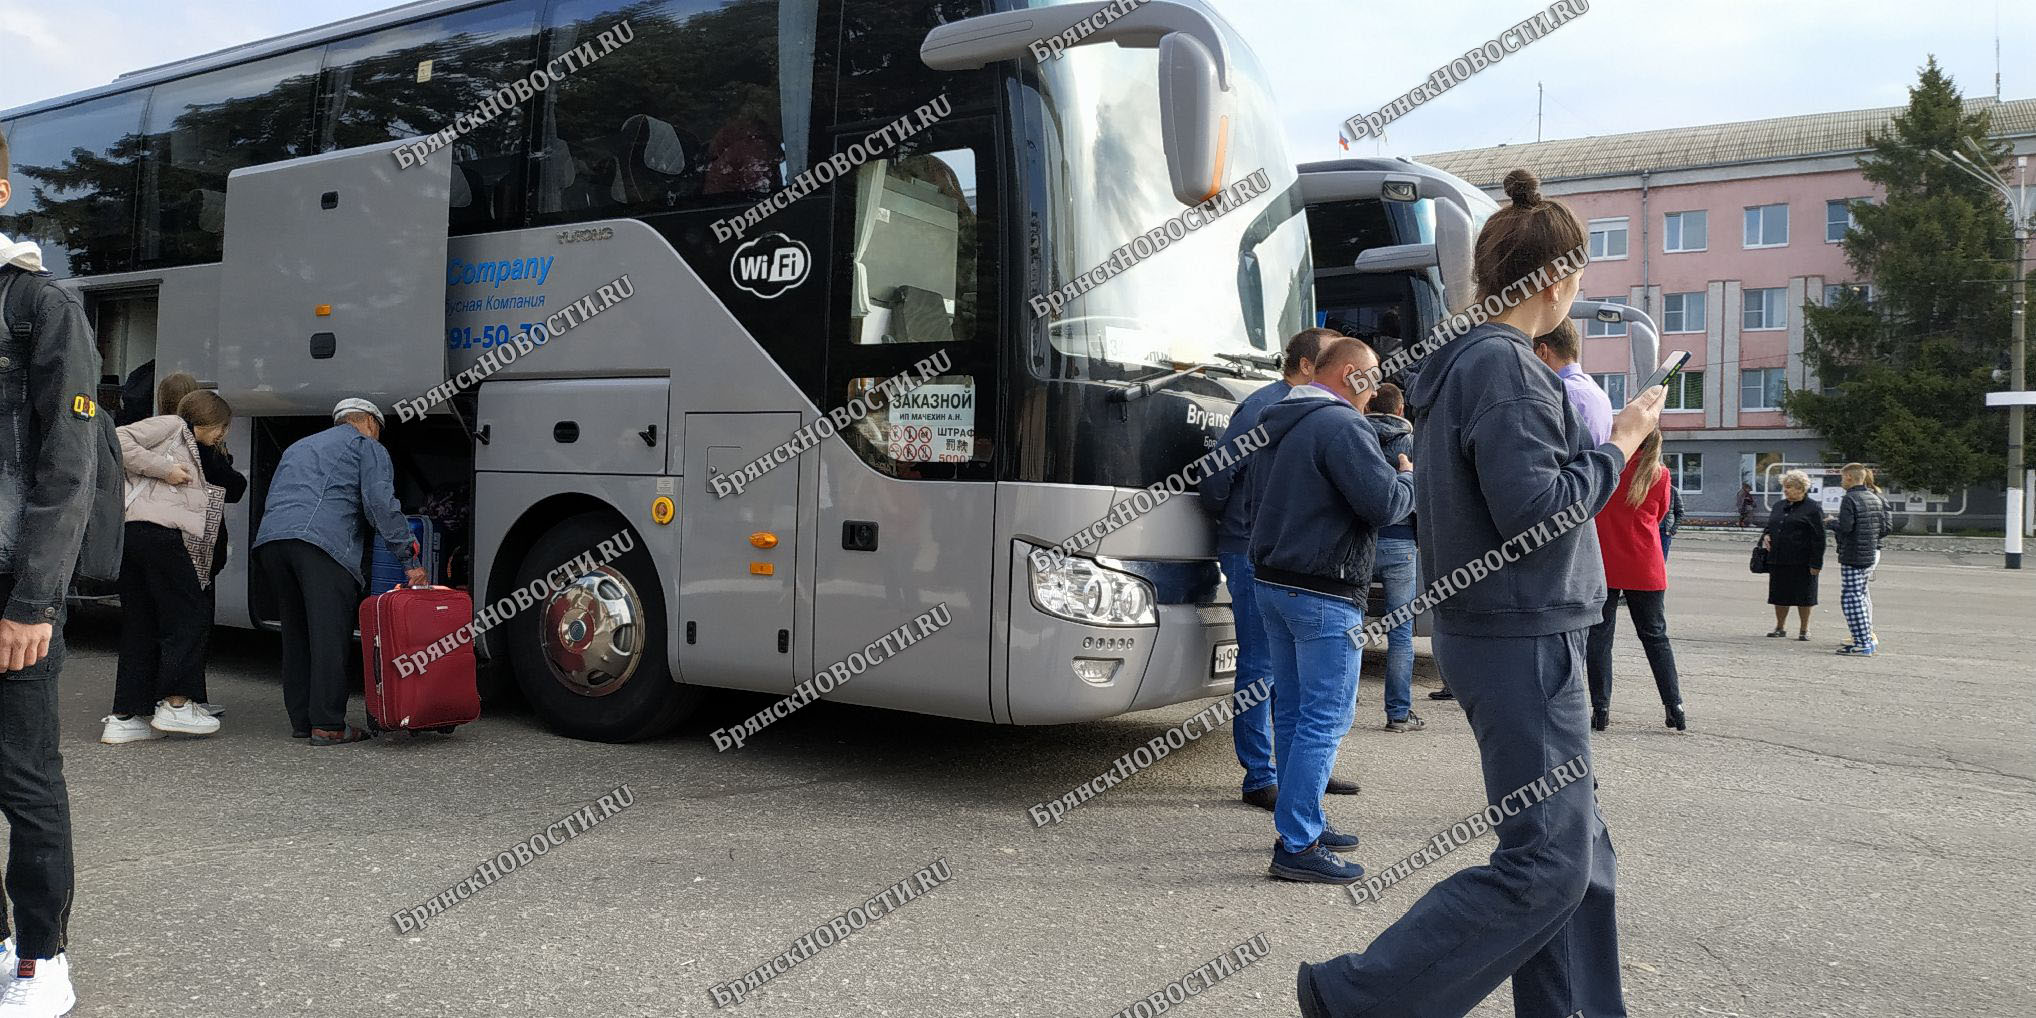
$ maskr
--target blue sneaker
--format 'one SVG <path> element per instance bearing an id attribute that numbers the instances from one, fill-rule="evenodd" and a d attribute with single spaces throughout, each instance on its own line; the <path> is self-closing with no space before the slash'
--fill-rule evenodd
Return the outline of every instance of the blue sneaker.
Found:
<path id="1" fill-rule="evenodd" d="M 1365 871 L 1361 865 L 1340 859 L 1327 849 L 1319 839 L 1300 852 L 1290 854 L 1276 841 L 1273 851 L 1273 858 L 1267 872 L 1270 876 L 1291 881 L 1339 884 L 1355 884 L 1363 879 Z"/>
<path id="2" fill-rule="evenodd" d="M 1359 845 L 1359 836 L 1341 832 L 1325 823 L 1317 843 L 1323 847 L 1335 852 L 1343 852 L 1354 851 Z"/>
<path id="3" fill-rule="evenodd" d="M 1841 656 L 1874 656 L 1878 644 L 1870 643 L 1864 645 L 1848 644 L 1841 647 L 1836 653 Z"/>

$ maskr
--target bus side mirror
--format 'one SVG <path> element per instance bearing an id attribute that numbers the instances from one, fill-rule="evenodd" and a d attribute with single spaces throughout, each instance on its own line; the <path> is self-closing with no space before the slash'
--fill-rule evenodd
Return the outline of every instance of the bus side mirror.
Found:
<path id="1" fill-rule="evenodd" d="M 1371 248 L 1364 251 L 1353 261 L 1353 269 L 1360 274 L 1387 274 L 1405 272 L 1417 272 L 1439 267 L 1437 246 L 1433 244 L 1404 244 Z"/>
<path id="2" fill-rule="evenodd" d="M 1196 38 L 1180 31 L 1164 35 L 1158 46 L 1158 80 L 1161 133 L 1173 194 L 1185 206 L 1197 206 L 1216 196 L 1226 186 L 1234 105 L 1233 94 L 1222 89 L 1218 68 L 1209 50 Z"/>
<path id="3" fill-rule="evenodd" d="M 1234 96 L 1222 31 L 1207 12 L 1176 0 L 1149 0 L 1128 10 L 1122 0 L 1078 0 L 1071 2 L 985 14 L 940 25 L 930 31 L 919 49 L 922 62 L 932 70 L 972 70 L 993 61 L 1030 58 L 1036 61 L 1057 60 L 1068 47 L 1110 43 L 1129 48 L 1157 48 L 1163 147 L 1174 195 L 1186 206 L 1198 205 L 1215 196 L 1228 182 L 1228 157 L 1233 145 Z"/>

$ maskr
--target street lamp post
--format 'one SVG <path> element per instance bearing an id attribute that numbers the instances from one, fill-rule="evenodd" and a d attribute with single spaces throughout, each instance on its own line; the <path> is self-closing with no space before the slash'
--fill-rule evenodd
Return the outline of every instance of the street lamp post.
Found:
<path id="1" fill-rule="evenodd" d="M 2018 184 L 2013 188 L 1984 160 L 1984 155 L 1967 138 L 1979 161 L 1954 150 L 1949 156 L 1932 149 L 1931 156 L 1968 174 L 2002 197 L 2013 228 L 2015 255 L 2012 307 L 2008 454 L 2004 524 L 2004 568 L 2021 569 L 2024 508 L 2024 404 L 2018 394 L 2025 393 L 2026 307 L 2026 251 L 2036 219 L 2036 208 L 2032 208 L 2026 177 L 2028 156 L 2016 157 Z"/>

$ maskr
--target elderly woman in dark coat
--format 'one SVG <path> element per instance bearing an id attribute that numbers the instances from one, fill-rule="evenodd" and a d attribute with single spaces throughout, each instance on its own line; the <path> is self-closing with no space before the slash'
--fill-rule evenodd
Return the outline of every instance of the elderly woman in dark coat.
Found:
<path id="1" fill-rule="evenodd" d="M 1799 640 L 1806 641 L 1811 608 L 1818 603 L 1817 587 L 1826 549 L 1825 518 L 1819 504 L 1808 499 L 1809 479 L 1801 470 L 1791 470 L 1780 481 L 1786 499 L 1773 507 L 1761 541 L 1768 550 L 1769 603 L 1775 607 L 1776 628 L 1765 635 L 1785 638 L 1788 607 L 1796 607 L 1799 619 Z"/>

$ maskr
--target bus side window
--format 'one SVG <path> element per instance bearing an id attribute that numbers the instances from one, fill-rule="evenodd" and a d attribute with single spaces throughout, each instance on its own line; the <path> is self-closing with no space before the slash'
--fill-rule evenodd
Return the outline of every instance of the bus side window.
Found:
<path id="1" fill-rule="evenodd" d="M 459 114 L 472 114 L 486 98 L 531 73 L 536 65 L 537 5 L 535 0 L 516 1 L 458 12 L 333 43 L 326 49 L 317 117 L 318 151 L 351 148 L 408 137 L 429 135 L 454 126 Z M 456 231 L 508 228 L 522 225 L 521 205 L 525 104 L 516 102 L 485 123 L 460 135 L 453 147 L 455 201 L 450 224 Z"/>
<path id="2" fill-rule="evenodd" d="M 975 152 L 966 148 L 873 160 L 861 166 L 855 179 L 856 209 L 853 268 L 849 303 L 854 344 L 944 342 L 972 338 L 973 328 L 956 326 L 973 316 L 977 231 Z"/>
<path id="3" fill-rule="evenodd" d="M 651 213 L 709 205 L 740 205 L 767 197 L 785 185 L 791 159 L 803 158 L 811 132 L 812 41 L 799 58 L 799 35 L 819 0 L 783 0 L 775 17 L 758 19 L 765 5 L 704 0 L 557 0 L 550 9 L 543 60 L 560 61 L 577 51 L 596 55 L 591 64 L 575 59 L 556 67 L 578 66 L 537 98 L 539 122 L 531 205 L 543 222 Z M 627 40 L 610 48 L 602 38 Z M 777 30 L 758 32 L 760 20 Z"/>

